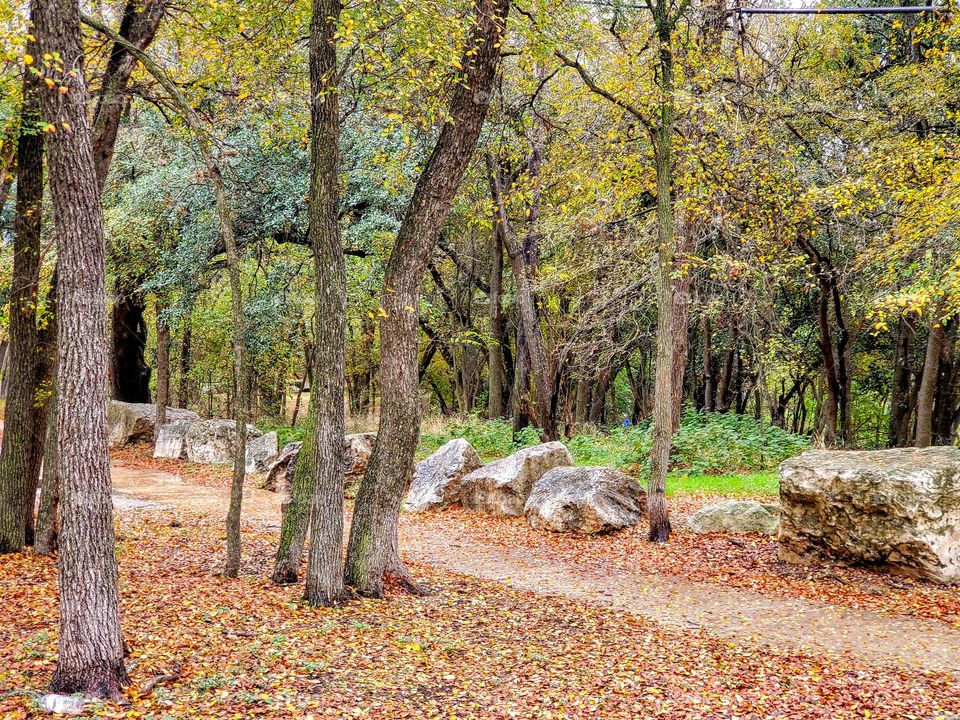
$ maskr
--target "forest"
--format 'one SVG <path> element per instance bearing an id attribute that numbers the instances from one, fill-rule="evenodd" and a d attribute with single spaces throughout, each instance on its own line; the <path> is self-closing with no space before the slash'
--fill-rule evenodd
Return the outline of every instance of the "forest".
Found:
<path id="1" fill-rule="evenodd" d="M 950 4 L 891 9 L 874 0 L 819 5 L 705 0 L 0 0 L 0 589 L 15 601 L 0 612 L 0 710 L 6 718 L 45 712 L 141 717 L 593 717 L 947 717 L 960 712 L 960 569 L 960 289 L 960 31 Z M 901 615 L 935 649 L 906 665 L 893 645 L 871 657 L 829 638 L 809 650 L 793 598 L 828 604 L 826 635 L 885 630 L 882 620 L 834 619 L 836 608 Z M 587 529 L 581 507 L 570 542 L 534 503 L 560 465 L 590 472 L 591 492 L 617 492 L 617 506 L 639 502 L 633 521 Z M 656 577 L 689 583 L 690 607 L 745 605 L 774 649 L 766 657 L 740 625 L 711 632 L 709 615 L 672 624 Z M 198 423 L 229 420 L 226 461 L 202 466 L 186 449 L 162 456 L 163 431 L 189 414 Z M 805 457 L 823 469 L 849 461 L 816 511 L 856 517 L 842 541 L 811 531 L 800 480 Z M 719 501 L 777 508 L 775 528 L 696 530 L 696 517 Z M 498 679 L 468 668 L 507 661 L 506 626 L 536 616 L 539 629 Z M 456 449 L 460 473 L 431 483 L 443 513 L 409 513 L 422 481 Z M 527 469 L 559 449 L 518 495 L 504 499 L 494 466 L 516 457 Z M 145 436 L 114 442 L 115 413 L 136 406 L 151 419 Z M 916 502 L 899 480 L 930 465 L 938 494 Z M 621 573 L 626 611 L 587 597 Z M 840 499 L 842 479 L 863 471 L 873 499 Z M 369 453 L 343 467 L 344 439 L 368 437 Z M 662 683 L 650 674 L 659 662 L 642 635 L 674 657 Z M 251 452 L 273 433 L 269 468 L 251 470 Z M 591 640 L 557 645 L 563 617 Z M 473 604 L 481 622 L 464 638 L 455 618 Z M 217 670 L 205 676 L 197 647 L 214 642 Z M 574 589 L 543 568 L 593 574 Z M 819 543 L 812 571 L 788 564 Z M 797 635 L 760 619 L 794 617 Z M 157 476 L 184 486 L 159 498 Z M 620 662 L 636 655 L 639 685 Z M 195 594 L 198 618 L 176 599 Z M 912 578 L 888 581 L 879 566 Z M 649 580 L 649 599 L 629 595 Z M 437 638 L 458 636 L 456 652 Z"/>

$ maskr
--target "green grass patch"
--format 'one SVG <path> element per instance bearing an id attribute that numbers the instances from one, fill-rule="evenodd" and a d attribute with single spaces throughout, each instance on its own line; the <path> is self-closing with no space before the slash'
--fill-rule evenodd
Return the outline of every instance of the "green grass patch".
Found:
<path id="1" fill-rule="evenodd" d="M 669 476 L 666 483 L 667 496 L 672 496 L 688 494 L 718 494 L 730 496 L 748 496 L 765 495 L 776 496 L 778 492 L 778 475 L 774 470 L 754 473 L 742 474 L 725 474 L 717 475 L 674 473 Z"/>

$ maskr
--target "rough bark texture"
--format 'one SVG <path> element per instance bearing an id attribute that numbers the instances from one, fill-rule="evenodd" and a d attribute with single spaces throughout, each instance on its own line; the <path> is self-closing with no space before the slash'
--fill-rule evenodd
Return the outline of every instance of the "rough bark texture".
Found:
<path id="1" fill-rule="evenodd" d="M 656 202 L 658 254 L 658 317 L 656 346 L 653 445 L 647 493 L 649 528 L 649 540 L 656 542 L 666 542 L 671 530 L 665 492 L 665 483 L 668 470 L 673 435 L 674 319 L 674 289 L 672 280 L 675 252 L 674 217 L 671 193 L 673 168 L 672 137 L 674 126 L 673 82 L 674 68 L 671 41 L 672 24 L 669 19 L 670 10 L 666 3 L 661 2 L 654 6 L 654 16 L 659 38 L 659 81 L 662 94 L 659 121 L 655 131 Z"/>
<path id="2" fill-rule="evenodd" d="M 916 412 L 915 446 L 921 448 L 930 446 L 932 439 L 933 406 L 938 374 L 941 351 L 945 334 L 943 321 L 941 320 L 942 308 L 938 308 L 934 315 L 928 337 L 922 375 L 917 399 Z"/>
<path id="3" fill-rule="evenodd" d="M 382 302 L 384 314 L 380 321 L 381 355 L 380 379 L 382 392 L 380 429 L 374 452 L 358 493 L 350 536 L 345 575 L 347 582 L 364 595 L 382 596 L 384 576 L 390 573 L 410 583 L 401 563 L 397 545 L 399 510 L 406 483 L 412 478 L 414 454 L 419 435 L 420 414 L 417 367 L 419 294 L 427 266 L 481 130 L 499 62 L 500 44 L 509 5 L 506 0 L 480 0 L 476 5 L 476 21 L 462 64 L 465 70 L 451 97 L 448 121 L 443 125 L 437 143 L 418 181 L 400 229 L 386 269 Z"/>
<path id="4" fill-rule="evenodd" d="M 494 212 L 493 232 L 491 234 L 491 266 L 489 286 L 489 314 L 491 337 L 488 347 L 488 419 L 497 419 L 504 416 L 506 409 L 507 388 L 504 349 L 506 342 L 506 322 L 502 309 L 503 277 L 503 255 L 502 228 L 496 220 L 500 216 L 498 207 Z"/>
<path id="5" fill-rule="evenodd" d="M 271 579 L 278 584 L 291 584 L 297 582 L 300 563 L 306 538 L 310 523 L 310 516 L 316 476 L 315 471 L 314 449 L 316 438 L 314 427 L 313 409 L 308 412 L 302 447 L 290 462 L 295 463 L 289 498 L 283 501 L 280 538 Z"/>
<path id="6" fill-rule="evenodd" d="M 37 127 L 40 111 L 40 79 L 26 71 L 23 84 L 24 96 L 17 153 L 17 189 L 13 268 L 10 292 L 7 400 L 4 415 L 4 434 L 0 456 L 0 552 L 17 552 L 27 542 L 25 517 L 29 509 L 32 524 L 32 504 L 27 501 L 36 440 L 34 433 L 35 399 L 37 388 L 37 352 L 38 348 L 37 309 L 41 245 L 41 217 L 43 194 L 43 138 Z M 36 46 L 29 50 L 37 57 Z"/>
<path id="7" fill-rule="evenodd" d="M 340 124 L 337 79 L 337 47 L 335 37 L 341 7 L 340 0 L 314 0 L 310 34 L 311 128 L 310 241 L 314 251 L 316 284 L 315 362 L 317 371 L 311 389 L 315 438 L 312 470 L 315 478 L 311 514 L 311 539 L 304 598 L 311 606 L 332 605 L 342 598 L 344 591 L 343 576 L 344 410 L 345 374 L 346 279 L 338 216 L 338 185 Z"/>
<path id="8" fill-rule="evenodd" d="M 64 95 L 54 90 L 41 93 L 45 120 L 58 129 L 47 137 L 51 191 L 59 250 L 58 303 L 58 394 L 59 472 L 61 477 L 62 513 L 59 560 L 60 610 L 59 656 L 51 687 L 55 692 L 117 697 L 127 681 L 119 619 L 118 571 L 114 550 L 110 471 L 107 450 L 107 367 L 104 241 L 103 221 L 86 108 L 88 94 L 85 84 L 78 4 L 75 0 L 36 3 L 38 50 L 63 59 L 64 71 L 53 78 L 69 89 Z"/>
<path id="9" fill-rule="evenodd" d="M 167 422 L 167 408 L 169 404 L 169 380 L 170 376 L 169 359 L 170 335 L 169 325 L 165 319 L 158 317 L 157 322 L 157 372 L 156 395 L 156 408 L 154 430 L 154 442 L 157 439 L 160 429 Z M 162 308 L 158 307 L 158 314 L 162 313 Z"/>

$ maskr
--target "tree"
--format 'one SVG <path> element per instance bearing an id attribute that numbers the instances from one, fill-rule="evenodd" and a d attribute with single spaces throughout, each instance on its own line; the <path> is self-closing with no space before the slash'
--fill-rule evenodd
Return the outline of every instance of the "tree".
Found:
<path id="1" fill-rule="evenodd" d="M 347 552 L 345 580 L 363 595 L 382 596 L 384 577 L 390 574 L 412 588 L 412 581 L 401 562 L 398 546 L 398 523 L 402 493 L 413 472 L 413 460 L 419 435 L 418 314 L 420 290 L 430 258 L 481 131 L 498 66 L 509 3 L 496 0 L 481 0 L 475 4 L 475 22 L 460 65 L 464 70 L 452 93 L 448 113 L 430 157 L 417 182 L 387 264 L 381 301 L 380 342 L 381 418 L 377 440 L 357 496 Z"/>
<path id="2" fill-rule="evenodd" d="M 316 370 L 311 388 L 314 440 L 312 456 L 314 483 L 311 517 L 311 540 L 304 598 L 313 606 L 335 604 L 343 594 L 343 558 L 344 430 L 346 283 L 343 251 L 339 229 L 339 158 L 340 124 L 338 90 L 336 31 L 341 7 L 340 0 L 314 0 L 310 34 L 311 134 L 310 220 L 309 231 L 315 261 L 316 289 L 315 356 Z"/>
<path id="3" fill-rule="evenodd" d="M 48 87 L 40 97 L 47 130 L 48 165 L 58 246 L 58 396 L 59 472 L 61 479 L 61 522 L 59 563 L 60 613 L 59 654 L 51 689 L 65 693 L 79 692 L 101 697 L 119 697 L 128 679 L 124 665 L 119 613 L 118 575 L 114 543 L 106 415 L 107 360 L 104 319 L 106 310 L 104 229 L 87 109 L 88 96 L 85 79 L 78 3 L 74 0 L 38 0 L 34 8 L 38 49 L 44 59 L 39 69 Z"/>
<path id="4" fill-rule="evenodd" d="M 12 285 L 10 296 L 10 338 L 8 366 L 9 379 L 4 417 L 4 436 L 0 453 L 0 552 L 18 552 L 28 542 L 27 529 L 33 527 L 33 501 L 36 489 L 31 467 L 37 444 L 35 415 L 43 413 L 43 406 L 38 407 L 38 342 L 37 309 L 40 282 L 44 144 L 40 111 L 40 80 L 32 65 L 33 59 L 24 69 L 22 108 L 16 158 L 17 172 L 16 224 L 14 236 Z M 29 43 L 27 48 L 30 58 L 39 57 L 35 43 Z"/>

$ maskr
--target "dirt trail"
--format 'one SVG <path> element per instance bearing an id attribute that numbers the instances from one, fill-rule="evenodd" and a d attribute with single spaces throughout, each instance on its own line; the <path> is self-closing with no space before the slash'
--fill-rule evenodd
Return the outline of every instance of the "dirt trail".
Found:
<path id="1" fill-rule="evenodd" d="M 597 605 L 624 610 L 675 628 L 702 631 L 738 643 L 789 651 L 804 651 L 835 657 L 846 655 L 873 663 L 960 674 L 960 632 L 935 621 L 885 616 L 871 611 L 847 609 L 801 599 L 769 598 L 744 590 L 690 582 L 679 578 L 650 575 L 604 574 L 567 565 L 528 549 L 466 543 L 448 530 L 419 523 L 415 530 L 401 526 L 401 548 L 410 560 L 544 594 L 556 594 Z M 114 502 L 120 512 L 141 507 L 168 507 L 213 517 L 226 517 L 229 490 L 186 484 L 179 477 L 160 472 L 113 466 Z M 250 489 L 244 493 L 244 519 L 278 526 L 281 500 L 272 492 Z"/>

